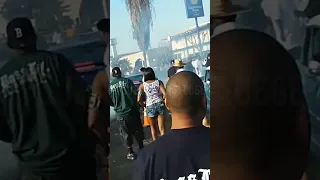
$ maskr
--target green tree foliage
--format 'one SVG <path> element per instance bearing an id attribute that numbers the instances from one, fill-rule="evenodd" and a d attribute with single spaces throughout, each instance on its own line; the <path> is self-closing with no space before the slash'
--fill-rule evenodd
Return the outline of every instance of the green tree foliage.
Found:
<path id="1" fill-rule="evenodd" d="M 110 64 L 112 68 L 116 67 L 120 67 L 120 68 L 123 73 L 124 74 L 128 72 L 131 72 L 132 68 L 131 64 L 128 59 L 124 58 L 126 59 L 122 59 L 112 58 Z"/>
<path id="2" fill-rule="evenodd" d="M 43 1 L 35 0 L 6 0 L 1 8 L 0 14 L 8 21 L 16 17 L 27 17 L 35 20 L 37 28 L 49 31 L 55 31 L 64 29 L 72 24 L 72 21 L 70 17 L 66 15 L 70 10 L 69 5 L 64 5 L 64 0 L 47 0 Z"/>

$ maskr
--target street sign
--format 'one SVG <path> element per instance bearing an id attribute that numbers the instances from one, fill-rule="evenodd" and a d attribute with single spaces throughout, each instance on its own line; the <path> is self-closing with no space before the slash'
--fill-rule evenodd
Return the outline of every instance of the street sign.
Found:
<path id="1" fill-rule="evenodd" d="M 204 15 L 203 5 L 202 0 L 185 0 L 185 2 L 187 18 L 192 18 L 203 17 Z"/>

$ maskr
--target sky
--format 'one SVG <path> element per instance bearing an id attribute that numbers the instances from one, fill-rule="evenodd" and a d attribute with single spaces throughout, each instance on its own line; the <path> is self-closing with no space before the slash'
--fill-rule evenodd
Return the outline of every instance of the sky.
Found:
<path id="1" fill-rule="evenodd" d="M 152 0 L 154 8 L 153 24 L 153 28 L 151 31 L 151 48 L 157 47 L 161 39 L 167 39 L 168 36 L 173 35 L 177 33 L 182 32 L 191 27 L 195 26 L 195 22 L 194 18 L 187 19 L 186 14 L 184 0 Z M 136 42 L 132 37 L 131 23 L 129 14 L 126 8 L 125 1 L 123 0 L 110 0 L 110 12 L 111 38 L 117 38 L 117 50 L 118 54 L 128 53 L 133 52 L 140 51 Z M 204 8 L 204 17 L 199 17 L 198 20 L 199 24 L 209 21 L 210 17 L 210 0 L 202 0 Z"/>

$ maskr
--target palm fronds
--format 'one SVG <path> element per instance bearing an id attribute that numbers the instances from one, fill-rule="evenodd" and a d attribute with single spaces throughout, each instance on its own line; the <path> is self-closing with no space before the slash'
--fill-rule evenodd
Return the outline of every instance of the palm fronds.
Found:
<path id="1" fill-rule="evenodd" d="M 153 20 L 152 16 L 153 14 L 153 5 L 152 7 L 153 0 L 125 0 L 126 6 L 127 9 L 130 15 L 131 21 L 131 25 L 133 33 L 133 38 L 136 40 L 141 51 L 145 52 L 149 49 L 150 45 L 150 35 L 151 29 L 153 26 Z"/>

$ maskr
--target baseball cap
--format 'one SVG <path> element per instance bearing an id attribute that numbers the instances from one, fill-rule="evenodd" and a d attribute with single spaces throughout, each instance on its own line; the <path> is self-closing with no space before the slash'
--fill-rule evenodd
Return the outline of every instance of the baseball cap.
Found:
<path id="1" fill-rule="evenodd" d="M 121 71 L 119 67 L 114 67 L 112 70 L 112 77 L 121 77 Z"/>
<path id="2" fill-rule="evenodd" d="M 110 19 L 108 19 L 104 18 L 106 19 L 101 19 L 97 24 L 97 29 L 101 31 L 106 33 L 109 32 L 110 32 Z"/>
<path id="3" fill-rule="evenodd" d="M 35 44 L 36 42 L 36 36 L 35 31 L 31 22 L 30 19 L 23 17 L 17 17 L 19 18 L 15 18 L 8 23 L 7 26 L 6 30 L 7 34 L 7 43 L 10 48 L 17 49 L 23 49 Z"/>

